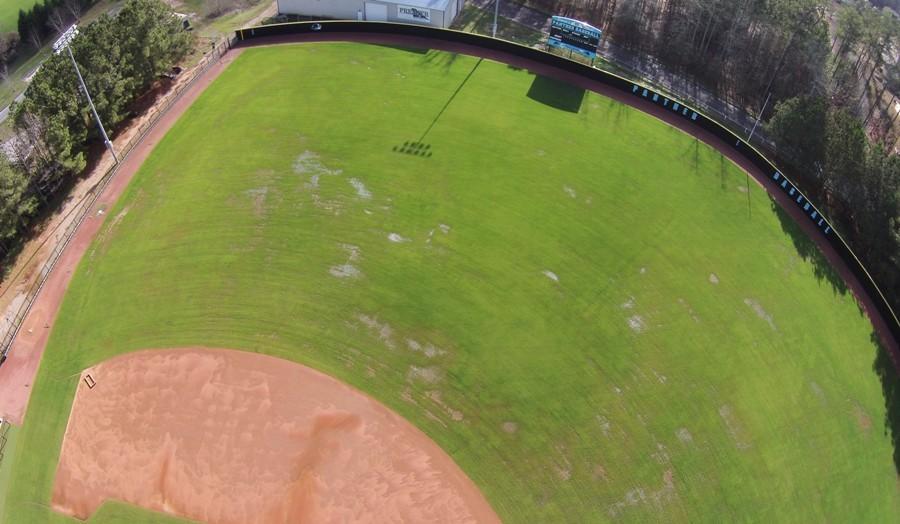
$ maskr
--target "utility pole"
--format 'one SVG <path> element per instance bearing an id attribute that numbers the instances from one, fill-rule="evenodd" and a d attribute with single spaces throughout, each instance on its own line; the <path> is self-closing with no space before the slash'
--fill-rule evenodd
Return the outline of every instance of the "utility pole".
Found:
<path id="1" fill-rule="evenodd" d="M 492 28 L 492 37 L 496 39 L 496 35 L 498 27 L 498 22 L 499 0 L 495 0 L 495 6 L 493 23 Z"/>
<path id="2" fill-rule="evenodd" d="M 56 54 L 60 54 L 63 49 L 67 50 L 74 68 L 82 90 L 86 97 L 94 117 L 100 130 L 106 146 L 112 155 L 116 164 L 118 164 L 119 160 L 94 105 L 71 49 L 70 44 L 78 34 L 77 25 L 73 25 L 63 33 L 59 39 L 53 45 L 53 49 Z"/>
<path id="3" fill-rule="evenodd" d="M 749 144 L 751 143 L 752 137 L 757 127 L 758 126 L 771 97 L 771 93 L 770 91 L 759 114 L 754 125 L 751 130 L 748 137 L 747 142 Z"/>

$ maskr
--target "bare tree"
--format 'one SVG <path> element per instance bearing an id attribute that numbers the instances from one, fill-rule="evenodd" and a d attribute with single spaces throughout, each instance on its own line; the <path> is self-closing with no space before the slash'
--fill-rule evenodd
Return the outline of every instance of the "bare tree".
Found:
<path id="1" fill-rule="evenodd" d="M 48 26 L 57 34 L 62 33 L 68 26 L 68 18 L 66 13 L 63 8 L 55 8 L 50 11 L 47 22 Z"/>
<path id="2" fill-rule="evenodd" d="M 81 0 L 63 0 L 63 6 L 73 20 L 78 20 L 82 13 L 82 9 Z"/>

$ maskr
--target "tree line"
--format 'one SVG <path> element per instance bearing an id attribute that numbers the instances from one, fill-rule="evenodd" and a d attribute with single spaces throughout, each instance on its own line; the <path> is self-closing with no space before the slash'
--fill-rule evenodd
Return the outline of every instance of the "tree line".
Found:
<path id="1" fill-rule="evenodd" d="M 618 45 L 659 61 L 667 70 L 687 78 L 751 114 L 762 113 L 770 136 L 777 143 L 776 159 L 828 216 L 871 272 L 896 311 L 900 311 L 900 160 L 894 153 L 900 126 L 899 98 L 890 96 L 888 90 L 900 94 L 900 24 L 896 13 L 883 6 L 900 8 L 900 0 L 849 0 L 833 6 L 830 0 L 521 0 L 544 12 L 579 18 L 604 29 L 604 37 Z"/>
<path id="2" fill-rule="evenodd" d="M 82 93 L 68 53 L 53 55 L 45 61 L 28 88 L 23 102 L 14 106 L 12 113 L 16 135 L 14 161 L 0 164 L 0 255 L 8 252 L 40 207 L 48 204 L 64 182 L 81 173 L 86 166 L 89 147 L 103 142 L 85 97 Z M 109 131 L 113 130 L 131 115 L 131 106 L 138 97 L 148 91 L 160 76 L 185 56 L 192 46 L 192 34 L 185 31 L 169 6 L 158 0 L 129 0 L 116 17 L 105 15 L 80 30 L 80 34 L 71 42 L 71 49 L 100 117 Z"/>
<path id="3" fill-rule="evenodd" d="M 27 43 L 35 49 L 39 49 L 48 38 L 58 35 L 74 22 L 78 20 L 83 12 L 98 0 L 44 0 L 35 4 L 31 9 L 19 11 L 17 28 L 20 41 Z"/>

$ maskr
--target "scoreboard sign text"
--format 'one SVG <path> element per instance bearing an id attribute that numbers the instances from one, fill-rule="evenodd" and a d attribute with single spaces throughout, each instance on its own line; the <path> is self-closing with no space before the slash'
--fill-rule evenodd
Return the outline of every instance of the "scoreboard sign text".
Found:
<path id="1" fill-rule="evenodd" d="M 430 14 L 430 9 L 425 9 L 401 5 L 397 5 L 398 18 L 423 23 L 431 23 Z"/>
<path id="2" fill-rule="evenodd" d="M 553 16 L 551 21 L 550 36 L 548 40 L 548 46 L 565 48 L 592 59 L 596 58 L 597 51 L 601 35 L 601 30 L 583 22 L 565 17 Z"/>

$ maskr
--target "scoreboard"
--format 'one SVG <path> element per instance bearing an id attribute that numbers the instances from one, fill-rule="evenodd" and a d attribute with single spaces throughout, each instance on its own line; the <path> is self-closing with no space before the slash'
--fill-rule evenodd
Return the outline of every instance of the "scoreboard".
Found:
<path id="1" fill-rule="evenodd" d="M 596 58 L 598 48 L 601 35 L 601 30 L 581 21 L 559 16 L 552 16 L 550 34 L 548 41 L 549 46 L 567 49 L 592 59 Z"/>

